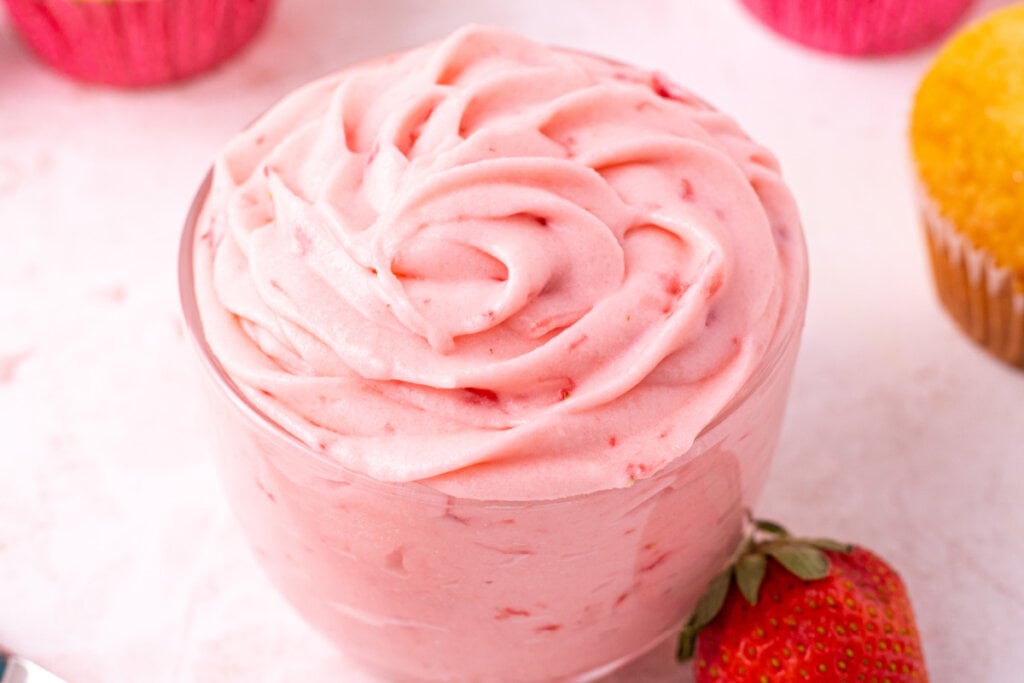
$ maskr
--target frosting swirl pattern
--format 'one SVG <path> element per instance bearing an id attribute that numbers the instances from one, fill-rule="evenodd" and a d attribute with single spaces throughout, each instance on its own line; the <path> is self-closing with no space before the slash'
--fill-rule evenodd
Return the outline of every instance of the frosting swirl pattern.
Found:
<path id="1" fill-rule="evenodd" d="M 235 139 L 218 159 L 196 246 L 197 294 L 207 339 L 223 367 L 250 401 L 287 431 L 345 466 L 384 481 L 422 481 L 453 494 L 494 499 L 553 498 L 627 485 L 682 454 L 756 371 L 778 335 L 802 309 L 804 260 L 796 210 L 772 156 L 744 135 L 732 120 L 656 74 L 570 51 L 544 47 L 509 33 L 470 27 L 432 46 L 344 70 L 291 94 Z"/>

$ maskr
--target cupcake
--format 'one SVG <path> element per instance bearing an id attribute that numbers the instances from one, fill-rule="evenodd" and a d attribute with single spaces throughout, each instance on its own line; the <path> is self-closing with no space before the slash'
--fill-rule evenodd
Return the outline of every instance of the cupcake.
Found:
<path id="1" fill-rule="evenodd" d="M 723 114 L 659 74 L 491 29 L 468 27 L 437 43 L 343 70 L 291 93 L 225 147 L 198 199 L 182 240 L 181 285 L 187 323 L 212 383 L 221 475 L 231 503 L 268 575 L 308 621 L 385 680 L 512 681 L 591 680 L 674 634 L 737 544 L 745 514 L 761 490 L 779 432 L 806 304 L 806 257 L 797 210 L 773 156 Z"/>
<path id="2" fill-rule="evenodd" d="M 270 0 L 5 0 L 13 23 L 31 50 L 54 69 L 80 80 L 118 86 L 139 86 L 159 84 L 184 78 L 214 67 L 235 53 L 247 43 L 263 24 Z"/>
<path id="3" fill-rule="evenodd" d="M 742 0 L 743 4 L 759 19 L 778 33 L 801 44 L 824 51 L 850 55 L 864 55 L 894 53 L 918 47 L 940 37 L 961 18 L 973 0 Z"/>
<path id="4" fill-rule="evenodd" d="M 922 216 L 935 281 L 941 303 L 965 333 L 994 355 L 1019 367 L 1024 367 L 1024 115 L 1024 5 L 1016 5 L 993 14 L 960 33 L 944 47 L 920 85 L 914 102 L 910 132 Z"/>

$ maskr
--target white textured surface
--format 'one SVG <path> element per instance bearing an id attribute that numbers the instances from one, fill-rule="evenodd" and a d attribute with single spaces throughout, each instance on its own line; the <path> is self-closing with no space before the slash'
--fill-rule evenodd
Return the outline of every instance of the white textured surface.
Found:
<path id="1" fill-rule="evenodd" d="M 258 43 L 223 70 L 181 86 L 129 94 L 81 86 L 54 76 L 28 58 L 0 18 L 0 459 L 0 642 L 40 661 L 73 682 L 365 681 L 293 616 L 260 575 L 221 499 L 211 464 L 193 360 L 181 333 L 175 287 L 175 251 L 181 220 L 210 159 L 227 137 L 291 87 L 349 62 L 434 39 L 467 20 L 505 25 L 544 41 L 572 45 L 662 70 L 736 116 L 752 134 L 777 152 L 801 205 L 811 251 L 812 291 L 807 330 L 786 430 L 760 511 L 803 530 L 866 543 L 891 560 L 910 584 L 934 682 L 1013 683 L 1024 667 L 1024 505 L 1024 375 L 992 362 L 957 333 L 934 301 L 914 212 L 904 136 L 910 97 L 931 52 L 888 60 L 844 61 L 804 51 L 770 36 L 727 0 L 528 0 L 285 0 Z M 665 648 L 614 680 L 678 681 Z M 979 11 L 1001 3 L 982 0 Z"/>

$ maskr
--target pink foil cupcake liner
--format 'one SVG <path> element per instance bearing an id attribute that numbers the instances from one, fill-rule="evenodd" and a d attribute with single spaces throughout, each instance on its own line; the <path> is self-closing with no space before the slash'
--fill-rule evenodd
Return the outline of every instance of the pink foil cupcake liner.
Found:
<path id="1" fill-rule="evenodd" d="M 741 0 L 744 5 L 765 24 L 780 34 L 804 45 L 829 52 L 852 55 L 886 54 L 912 49 L 941 37 L 961 19 L 974 0 Z"/>
<path id="2" fill-rule="evenodd" d="M 264 22 L 271 0 L 5 0 L 12 20 L 27 44 L 44 62 L 61 72 L 81 80 L 119 86 L 139 86 L 163 83 L 191 76 L 219 64 L 247 44 Z"/>

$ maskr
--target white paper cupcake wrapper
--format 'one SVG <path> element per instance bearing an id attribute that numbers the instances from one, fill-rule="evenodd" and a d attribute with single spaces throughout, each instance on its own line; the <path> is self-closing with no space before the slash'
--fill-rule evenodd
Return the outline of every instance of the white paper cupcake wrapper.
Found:
<path id="1" fill-rule="evenodd" d="M 939 297 L 950 314 L 969 336 L 999 358 L 1024 369 L 1024 291 L 1015 285 L 1014 271 L 998 266 L 992 255 L 974 245 L 954 227 L 950 221 L 941 215 L 933 201 L 919 187 L 918 196 Z"/>

